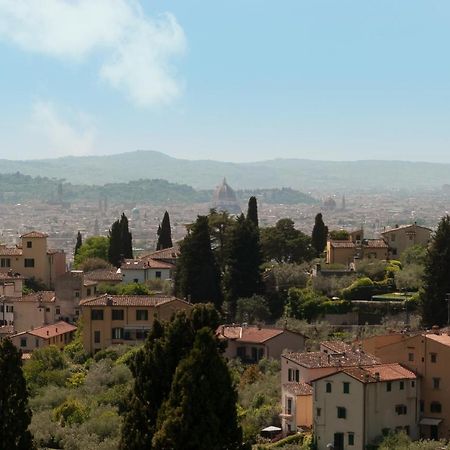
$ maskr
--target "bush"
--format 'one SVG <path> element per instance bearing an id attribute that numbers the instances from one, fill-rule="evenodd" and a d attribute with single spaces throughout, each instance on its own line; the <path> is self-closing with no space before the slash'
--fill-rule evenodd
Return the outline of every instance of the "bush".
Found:
<path id="1" fill-rule="evenodd" d="M 67 425 L 80 424 L 84 422 L 88 417 L 89 413 L 89 409 L 80 401 L 75 399 L 68 399 L 59 406 L 53 410 L 53 415 L 52 413 L 53 420 L 57 421 L 63 427 Z"/>
<path id="2" fill-rule="evenodd" d="M 319 316 L 322 311 L 321 306 L 323 302 L 327 300 L 327 298 L 319 294 L 308 288 L 304 289 L 290 288 L 288 294 L 288 299 L 286 304 L 285 313 L 287 317 L 306 320 L 310 322 Z"/>
<path id="3" fill-rule="evenodd" d="M 252 324 L 259 322 L 264 322 L 268 319 L 270 315 L 270 311 L 267 302 L 263 296 L 254 295 L 249 298 L 239 298 L 237 301 L 236 317 L 236 321 L 241 322 L 241 323 L 246 322 Z"/>

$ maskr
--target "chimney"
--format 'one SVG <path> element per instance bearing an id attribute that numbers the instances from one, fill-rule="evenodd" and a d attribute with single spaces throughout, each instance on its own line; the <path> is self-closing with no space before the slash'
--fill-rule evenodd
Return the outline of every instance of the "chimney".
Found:
<path id="1" fill-rule="evenodd" d="M 108 306 L 112 306 L 113 304 L 113 300 L 112 296 L 107 296 L 106 301 L 106 305 Z"/>
<path id="2" fill-rule="evenodd" d="M 364 375 L 364 382 L 367 383 L 368 383 L 369 379 L 369 375 L 370 374 L 366 373 Z"/>
<path id="3" fill-rule="evenodd" d="M 439 329 L 440 330 L 438 325 L 433 325 L 431 330 L 432 334 L 439 335 L 440 333 Z"/>
<path id="4" fill-rule="evenodd" d="M 49 334 L 49 330 L 48 329 L 46 333 L 48 337 Z"/>
<path id="5" fill-rule="evenodd" d="M 375 372 L 375 378 L 378 383 L 380 380 L 380 374 L 379 372 Z"/>
<path id="6" fill-rule="evenodd" d="M 58 332 L 58 328 L 56 327 L 55 331 Z"/>
<path id="7" fill-rule="evenodd" d="M 257 329 L 260 330 L 262 329 L 260 328 L 262 328 L 260 323 L 257 324 Z"/>

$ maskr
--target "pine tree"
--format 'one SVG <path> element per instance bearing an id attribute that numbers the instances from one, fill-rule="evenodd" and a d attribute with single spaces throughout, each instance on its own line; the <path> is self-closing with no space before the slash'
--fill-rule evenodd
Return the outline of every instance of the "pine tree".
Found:
<path id="1" fill-rule="evenodd" d="M 226 271 L 224 281 L 226 297 L 229 303 L 230 308 L 229 313 L 233 318 L 236 311 L 236 302 L 238 298 L 246 298 L 250 297 L 254 294 L 259 293 L 261 288 L 261 271 L 260 266 L 262 262 L 259 235 L 258 231 L 253 222 L 245 218 L 242 213 L 237 219 L 234 225 L 230 230 L 227 242 Z"/>
<path id="2" fill-rule="evenodd" d="M 175 290 L 178 296 L 190 299 L 192 303 L 205 302 L 212 302 L 218 307 L 220 307 L 222 299 L 220 287 L 220 275 L 212 249 L 207 216 L 198 216 L 196 221 L 192 226 L 188 234 L 183 240 L 180 245 L 180 256 L 177 262 L 177 267 L 175 277 Z"/>
<path id="3" fill-rule="evenodd" d="M 253 224 L 257 227 L 259 226 L 258 219 L 257 201 L 256 197 L 252 196 L 249 200 L 248 205 L 247 219 L 253 222 Z"/>
<path id="4" fill-rule="evenodd" d="M 161 224 L 158 228 L 158 235 L 157 250 L 169 248 L 173 246 L 171 234 L 171 230 L 169 214 L 166 210 Z"/>
<path id="5" fill-rule="evenodd" d="M 80 231 L 78 231 L 75 248 L 74 251 L 74 258 L 78 253 L 78 252 L 82 245 L 82 236 Z"/>
<path id="6" fill-rule="evenodd" d="M 242 448 L 242 431 L 238 424 L 236 407 L 237 397 L 227 365 L 224 359 L 217 350 L 217 339 L 210 330 L 204 328 L 197 333 L 193 348 L 184 360 L 180 362 L 175 374 L 168 399 L 163 405 L 158 416 L 158 430 L 153 438 L 153 450 L 237 450 Z"/>
<path id="7" fill-rule="evenodd" d="M 448 306 L 446 296 L 450 291 L 450 217 L 447 215 L 441 219 L 428 251 L 426 258 L 424 277 L 424 288 L 421 296 L 422 304 L 422 318 L 424 325 L 428 326 L 437 325 L 441 326 L 447 323 L 447 310 Z"/>
<path id="8" fill-rule="evenodd" d="M 318 257 L 323 252 L 325 248 L 327 243 L 328 229 L 325 225 L 323 221 L 322 214 L 318 213 L 315 218 L 315 224 L 313 228 L 312 235 L 312 244 L 317 253 Z"/>
<path id="9" fill-rule="evenodd" d="M 0 373 L 2 379 L 0 385 L 0 450 L 28 450 L 34 448 L 31 433 L 27 430 L 31 420 L 31 414 L 28 404 L 28 395 L 25 380 L 22 371 L 21 353 L 12 343 L 10 339 L 6 338 L 0 341 Z"/>
<path id="10" fill-rule="evenodd" d="M 191 351 L 197 330 L 207 327 L 211 330 L 215 330 L 219 323 L 219 317 L 217 311 L 210 305 L 196 305 L 189 313 L 180 312 L 169 322 L 162 323 L 156 320 L 153 325 L 151 332 L 142 349 L 138 351 L 131 365 L 131 370 L 135 379 L 133 389 L 128 401 L 124 417 L 120 445 L 120 450 L 131 450 L 152 449 L 151 442 L 156 429 L 157 419 L 160 408 L 169 395 L 173 377 L 178 364 Z"/>

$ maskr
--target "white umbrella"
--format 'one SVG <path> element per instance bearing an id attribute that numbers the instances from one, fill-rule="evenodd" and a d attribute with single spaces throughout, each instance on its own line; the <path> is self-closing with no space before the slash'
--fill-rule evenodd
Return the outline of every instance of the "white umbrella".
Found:
<path id="1" fill-rule="evenodd" d="M 273 426 L 269 426 L 260 431 L 265 432 L 270 432 L 281 431 L 281 428 Z"/>

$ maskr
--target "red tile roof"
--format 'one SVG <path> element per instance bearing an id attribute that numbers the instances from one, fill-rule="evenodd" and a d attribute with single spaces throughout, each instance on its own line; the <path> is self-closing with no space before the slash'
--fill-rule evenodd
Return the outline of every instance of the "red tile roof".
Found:
<path id="1" fill-rule="evenodd" d="M 431 339 L 437 342 L 447 346 L 450 346 L 450 336 L 447 334 L 441 334 L 437 335 L 433 333 L 428 333 L 427 335 L 426 333 L 426 338 Z"/>
<path id="2" fill-rule="evenodd" d="M 180 250 L 178 245 L 177 244 L 172 247 L 166 249 L 158 250 L 143 256 L 142 258 L 163 259 L 175 259 L 179 257 L 180 255 Z"/>
<path id="3" fill-rule="evenodd" d="M 382 235 L 386 234 L 400 230 L 402 230 L 410 228 L 421 228 L 426 230 L 430 232 L 431 234 L 432 230 L 429 228 L 425 227 L 415 224 L 409 224 L 407 225 L 402 225 L 385 231 L 381 233 Z"/>
<path id="4" fill-rule="evenodd" d="M 95 269 L 97 270 L 90 271 L 85 273 L 85 279 L 87 279 L 95 281 L 121 281 L 123 280 L 123 276 L 121 273 L 117 273 L 116 269 L 112 270 L 106 269 Z"/>
<path id="5" fill-rule="evenodd" d="M 175 301 L 179 301 L 191 306 L 190 302 L 171 296 L 166 296 L 160 295 L 156 296 L 140 295 L 112 295 L 104 294 L 95 298 L 87 299 L 80 301 L 80 305 L 85 306 L 142 306 L 155 307 Z"/>
<path id="6" fill-rule="evenodd" d="M 15 336 L 24 334 L 28 334 L 45 339 L 49 339 L 58 336 L 71 332 L 75 331 L 78 327 L 63 321 L 61 321 L 54 324 L 40 327 L 20 333 L 16 334 Z"/>
<path id="7" fill-rule="evenodd" d="M 384 240 L 382 239 L 369 239 L 363 241 L 363 245 L 364 247 L 373 248 L 388 248 L 388 246 Z"/>
<path id="8" fill-rule="evenodd" d="M 122 264 L 120 268 L 122 270 L 133 270 L 156 269 L 173 269 L 175 265 L 161 261 L 158 261 L 147 257 L 139 259 L 126 259 Z"/>
<path id="9" fill-rule="evenodd" d="M 41 238 L 48 237 L 48 234 L 41 232 L 36 231 L 32 231 L 21 235 L 21 238 Z"/>
<path id="10" fill-rule="evenodd" d="M 334 240 L 330 241 L 330 245 L 335 248 L 355 248 L 355 244 L 351 241 L 339 241 Z"/>
<path id="11" fill-rule="evenodd" d="M 0 272 L 0 281 L 7 281 L 22 280 L 26 278 L 20 275 L 21 274 L 16 274 L 8 272 Z"/>
<path id="12" fill-rule="evenodd" d="M 235 340 L 240 342 L 257 343 L 263 343 L 279 335 L 283 334 L 286 330 L 282 329 L 270 328 L 260 328 L 252 326 L 220 326 L 216 331 L 217 335 L 221 338 Z"/>
<path id="13" fill-rule="evenodd" d="M 303 382 L 291 382 L 283 384 L 283 389 L 292 394 L 298 396 L 303 396 L 312 395 L 313 391 L 313 389 L 311 385 L 307 383 Z"/>
<path id="14" fill-rule="evenodd" d="M 54 291 L 40 291 L 38 292 L 22 296 L 21 298 L 16 298 L 15 297 L 14 302 L 37 302 L 41 301 L 44 303 L 51 303 L 55 301 L 55 295 Z"/>
<path id="15" fill-rule="evenodd" d="M 1 245 L 0 246 L 0 256 L 18 256 L 22 255 L 22 249 L 16 246 L 14 247 L 7 247 L 7 246 L 3 244 Z"/>

